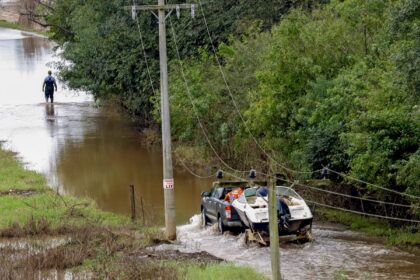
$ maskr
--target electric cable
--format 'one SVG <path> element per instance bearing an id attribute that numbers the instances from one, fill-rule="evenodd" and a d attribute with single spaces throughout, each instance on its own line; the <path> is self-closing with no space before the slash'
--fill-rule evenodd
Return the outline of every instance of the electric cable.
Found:
<path id="1" fill-rule="evenodd" d="M 332 194 L 345 197 L 352 198 L 360 200 L 367 201 L 384 205 L 384 204 L 389 205 L 401 207 L 412 208 L 420 209 L 420 206 L 403 204 L 396 203 L 378 200 L 377 200 L 366 198 L 359 196 L 355 196 L 347 194 L 332 191 L 315 187 L 292 181 L 285 179 L 281 179 L 286 182 L 314 190 Z M 272 178 L 276 178 L 276 176 L 275 176 L 260 172 L 256 172 L 259 174 Z"/>
<path id="2" fill-rule="evenodd" d="M 276 164 L 288 171 L 295 173 L 302 174 L 312 174 L 316 173 L 321 172 L 324 168 L 313 171 L 300 171 L 289 168 L 282 164 L 278 162 L 270 155 L 266 151 L 261 145 L 253 134 L 247 126 L 242 114 L 240 111 L 238 106 L 234 98 L 227 80 L 226 76 L 224 72 L 212 38 L 208 25 L 203 6 L 201 0 L 199 0 L 200 8 L 206 28 L 207 32 L 212 48 L 214 54 L 220 71 L 225 84 L 234 106 L 237 112 L 247 131 L 256 144 L 265 155 Z M 401 192 L 380 186 L 370 183 L 364 181 L 344 174 L 327 168 L 328 170 L 341 176 L 343 176 L 356 181 L 361 182 L 374 187 L 391 192 L 404 196 L 420 199 L 420 197 L 413 195 Z"/>
<path id="3" fill-rule="evenodd" d="M 208 144 L 215 155 L 222 164 L 229 169 L 235 172 L 242 173 L 246 172 L 248 171 L 244 171 L 238 170 L 232 167 L 223 160 L 216 150 L 211 142 L 199 116 L 197 109 L 193 101 L 192 96 L 188 82 L 185 74 L 183 65 L 179 51 L 176 34 L 174 29 L 173 26 L 171 18 L 169 16 L 169 20 L 171 29 L 172 37 L 175 47 L 176 52 L 178 59 L 179 64 L 181 73 L 181 75 L 183 79 L 187 94 L 189 100 L 192 106 L 193 111 L 199 125 Z"/>
<path id="4" fill-rule="evenodd" d="M 405 193 L 394 190 L 387 188 L 374 184 L 370 183 L 360 179 L 355 178 L 340 172 L 330 169 L 327 167 L 325 167 L 325 168 L 333 173 L 334 173 L 343 177 L 346 178 L 362 183 L 376 188 L 381 189 L 385 191 L 392 192 L 400 195 L 409 197 L 417 199 L 420 199 L 420 197 L 418 196 Z"/>
<path id="5" fill-rule="evenodd" d="M 136 23 L 139 35 L 141 45 L 143 52 L 145 62 L 148 75 L 151 87 L 152 87 L 153 92 L 155 92 L 155 90 L 152 77 L 151 75 L 150 68 L 148 62 L 147 54 L 146 52 L 142 34 L 140 24 L 138 20 L 138 18 L 136 15 Z M 136 5 L 135 0 L 133 0 L 133 6 L 135 6 Z"/>
<path id="6" fill-rule="evenodd" d="M 245 120 L 242 114 L 239 109 L 239 107 L 233 96 L 231 89 L 227 81 L 226 75 L 224 72 L 218 55 L 208 25 L 201 0 L 198 0 L 199 2 L 201 13 L 203 17 L 208 36 L 210 40 L 211 46 L 222 77 L 225 84 L 230 97 L 235 108 L 237 112 L 247 131 L 255 143 L 262 152 L 271 160 L 276 164 L 286 170 L 290 172 L 301 174 L 313 174 L 322 171 L 322 169 L 317 170 L 313 171 L 300 171 L 292 169 L 278 162 L 269 154 L 267 152 L 262 146 L 253 134 L 247 125 Z"/>
<path id="7" fill-rule="evenodd" d="M 385 216 L 363 212 L 352 210 L 347 209 L 339 207 L 337 207 L 321 203 L 305 199 L 305 201 L 306 201 L 315 205 L 330 208 L 337 210 L 341 210 L 341 211 L 353 213 L 363 215 L 379 218 L 384 219 L 394 220 L 407 222 L 416 223 L 420 223 L 420 220 L 416 220 L 400 218 L 395 217 Z"/>

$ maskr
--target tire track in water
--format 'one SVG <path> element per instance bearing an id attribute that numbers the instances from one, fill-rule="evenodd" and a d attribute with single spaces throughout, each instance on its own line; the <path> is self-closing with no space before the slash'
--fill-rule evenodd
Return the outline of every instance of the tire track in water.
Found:
<path id="1" fill-rule="evenodd" d="M 356 232 L 342 230 L 338 228 L 328 228 L 315 225 L 313 231 L 315 239 L 313 243 L 299 244 L 289 243 L 281 245 L 280 251 L 281 255 L 281 271 L 284 279 L 333 279 L 342 272 L 349 279 L 417 279 L 420 275 L 420 259 L 418 255 L 393 248 L 388 248 Z M 156 250 L 167 249 L 177 249 L 183 252 L 192 252 L 205 251 L 215 256 L 240 265 L 250 266 L 267 276 L 271 274 L 269 247 L 261 247 L 255 244 L 246 245 L 244 234 L 235 235 L 227 232 L 223 235 L 218 234 L 216 225 L 202 229 L 200 225 L 200 215 L 194 215 L 189 224 L 178 227 L 178 238 L 179 244 L 171 245 L 160 245 Z"/>

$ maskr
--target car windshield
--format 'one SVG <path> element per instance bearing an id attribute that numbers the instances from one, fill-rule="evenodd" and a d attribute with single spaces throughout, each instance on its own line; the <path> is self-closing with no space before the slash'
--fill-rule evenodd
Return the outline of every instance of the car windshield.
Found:
<path id="1" fill-rule="evenodd" d="M 302 199 L 292 188 L 283 186 L 277 186 L 276 189 L 276 193 L 277 195 L 291 197 L 302 200 Z"/>

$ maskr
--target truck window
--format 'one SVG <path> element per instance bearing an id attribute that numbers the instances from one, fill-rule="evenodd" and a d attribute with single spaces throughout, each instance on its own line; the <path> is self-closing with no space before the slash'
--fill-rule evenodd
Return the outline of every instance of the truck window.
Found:
<path id="1" fill-rule="evenodd" d="M 222 197 L 221 197 L 223 193 L 223 188 L 219 187 L 220 188 L 215 188 L 213 194 L 212 192 L 212 197 L 218 199 L 222 199 Z"/>

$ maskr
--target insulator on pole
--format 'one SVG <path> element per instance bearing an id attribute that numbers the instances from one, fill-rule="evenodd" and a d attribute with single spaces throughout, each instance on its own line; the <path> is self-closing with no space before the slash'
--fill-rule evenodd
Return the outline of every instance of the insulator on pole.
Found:
<path id="1" fill-rule="evenodd" d="M 136 7 L 133 5 L 131 9 L 132 15 L 132 19 L 135 20 L 136 20 L 137 12 L 136 11 Z"/>
<path id="2" fill-rule="evenodd" d="M 178 20 L 180 17 L 180 6 L 178 5 L 176 5 L 176 13 Z"/>
<path id="3" fill-rule="evenodd" d="M 194 18 L 195 16 L 195 6 L 193 3 L 191 6 L 191 17 Z"/>
<path id="4" fill-rule="evenodd" d="M 222 179 L 224 176 L 224 174 L 222 170 L 218 170 L 216 173 L 216 178 L 218 179 Z"/>

